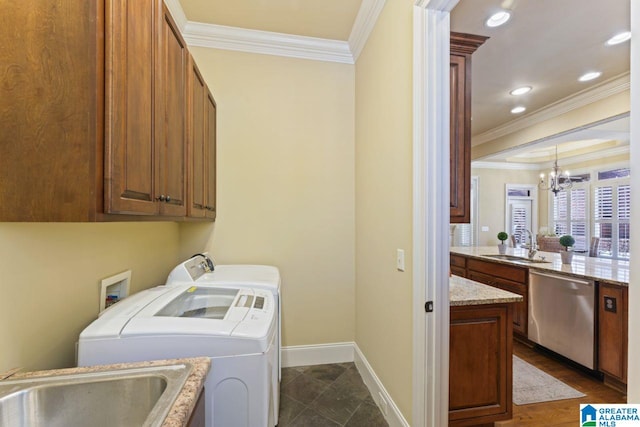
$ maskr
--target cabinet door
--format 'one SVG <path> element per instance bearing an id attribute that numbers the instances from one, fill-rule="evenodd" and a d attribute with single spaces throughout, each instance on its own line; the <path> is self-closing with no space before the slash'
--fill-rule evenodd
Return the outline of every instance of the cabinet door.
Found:
<path id="1" fill-rule="evenodd" d="M 628 314 L 628 288 L 600 282 L 599 287 L 599 316 L 598 329 L 599 343 L 598 348 L 599 370 L 625 383 L 627 382 L 627 346 L 628 334 L 627 330 Z"/>
<path id="2" fill-rule="evenodd" d="M 450 223 L 470 223 L 470 197 L 471 177 L 470 173 L 471 147 L 471 58 L 476 49 L 482 45 L 488 37 L 462 33 L 450 32 L 450 175 Z"/>
<path id="3" fill-rule="evenodd" d="M 512 418 L 512 332 L 510 324 L 510 312 L 508 304 L 495 304 L 497 305 L 452 307 L 450 315 L 449 426 L 479 425 Z"/>
<path id="4" fill-rule="evenodd" d="M 155 137 L 156 141 L 156 197 L 160 202 L 160 215 L 175 216 L 185 216 L 187 193 L 186 179 L 187 159 L 186 130 L 187 92 L 186 88 L 187 62 L 188 52 L 184 41 L 163 1 L 159 35 L 159 50 L 157 59 L 155 103 L 156 109 Z"/>
<path id="5" fill-rule="evenodd" d="M 216 119 L 217 115 L 216 103 L 210 92 L 207 93 L 206 112 L 206 134 L 205 149 L 206 153 L 205 174 L 206 179 L 205 184 L 206 216 L 214 220 L 216 216 L 216 181 L 217 137 L 217 123 Z"/>
<path id="6" fill-rule="evenodd" d="M 157 214 L 158 206 L 154 199 L 154 136 L 153 132 L 154 54 L 156 43 L 155 17 L 157 17 L 157 0 L 107 0 L 106 5 L 107 20 L 106 24 L 105 63 L 105 212 L 114 213 Z"/>
<path id="7" fill-rule="evenodd" d="M 189 134 L 189 162 L 190 168 L 188 216 L 193 217 L 204 217 L 206 213 L 205 204 L 205 132 L 206 128 L 205 123 L 205 118 L 206 98 L 207 90 L 206 85 L 194 61 L 192 56 L 190 56 L 189 63 L 189 124 L 188 128 Z"/>
<path id="8" fill-rule="evenodd" d="M 469 83 L 466 74 L 467 61 L 465 56 L 451 54 L 450 59 L 450 223 L 468 223 L 470 219 L 470 135 L 467 135 L 470 131 L 470 92 L 468 88 Z"/>

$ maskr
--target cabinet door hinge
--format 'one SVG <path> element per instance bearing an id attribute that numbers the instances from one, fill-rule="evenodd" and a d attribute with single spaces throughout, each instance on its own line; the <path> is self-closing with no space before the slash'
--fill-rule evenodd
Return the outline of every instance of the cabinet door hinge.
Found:
<path id="1" fill-rule="evenodd" d="M 428 314 L 429 313 L 433 312 L 434 307 L 433 305 L 433 301 L 427 301 L 425 304 L 425 310 Z"/>

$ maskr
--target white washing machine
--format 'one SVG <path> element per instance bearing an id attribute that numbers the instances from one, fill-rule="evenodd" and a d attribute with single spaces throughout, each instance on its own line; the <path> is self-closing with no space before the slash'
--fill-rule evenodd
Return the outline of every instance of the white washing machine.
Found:
<path id="1" fill-rule="evenodd" d="M 213 261 L 205 254 L 196 254 L 191 258 L 179 264 L 171 271 L 166 282 L 167 286 L 183 285 L 212 286 L 217 287 L 246 288 L 260 289 L 270 292 L 273 296 L 277 309 L 277 329 L 276 334 L 278 362 L 274 376 L 278 380 L 273 383 L 273 410 L 277 424 L 279 413 L 279 388 L 281 377 L 281 313 L 282 301 L 280 289 L 281 285 L 281 276 L 278 268 L 273 266 L 241 264 L 229 265 L 214 265 Z"/>
<path id="2" fill-rule="evenodd" d="M 276 304 L 271 292 L 263 289 L 184 285 L 154 287 L 130 296 L 109 308 L 80 334 L 78 346 L 78 366 L 174 358 L 208 356 L 213 364 L 205 382 L 206 427 L 273 427 L 277 421 L 274 411 L 274 382 L 278 383 L 277 374 L 278 356 Z"/>

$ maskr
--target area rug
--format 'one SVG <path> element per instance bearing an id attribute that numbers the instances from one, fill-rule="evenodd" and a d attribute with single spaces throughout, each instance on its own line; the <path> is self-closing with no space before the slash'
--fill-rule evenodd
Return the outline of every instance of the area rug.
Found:
<path id="1" fill-rule="evenodd" d="M 526 362 L 514 355 L 513 358 L 513 404 L 522 405 L 541 402 L 568 399 L 576 398 L 586 396 L 584 394 Z"/>

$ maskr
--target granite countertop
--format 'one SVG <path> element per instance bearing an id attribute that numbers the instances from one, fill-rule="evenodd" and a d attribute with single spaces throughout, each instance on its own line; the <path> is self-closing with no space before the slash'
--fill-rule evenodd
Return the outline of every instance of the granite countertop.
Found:
<path id="1" fill-rule="evenodd" d="M 465 306 L 504 303 L 519 302 L 523 300 L 523 296 L 506 291 L 471 280 L 454 275 L 450 277 L 449 283 L 450 285 L 450 306 Z"/>
<path id="2" fill-rule="evenodd" d="M 605 258 L 591 257 L 575 253 L 571 264 L 562 264 L 560 253 L 546 252 L 537 251 L 535 259 L 545 258 L 550 263 L 531 263 L 499 259 L 483 256 L 484 255 L 498 255 L 497 245 L 481 247 L 450 247 L 450 253 L 505 264 L 514 265 L 548 273 L 558 273 L 580 278 L 602 281 L 627 287 L 629 283 L 629 261 L 615 260 Z M 506 254 L 527 258 L 527 249 L 521 248 L 508 248 Z"/>
<path id="3" fill-rule="evenodd" d="M 117 364 L 92 366 L 28 372 L 20 372 L 10 377 L 13 380 L 85 373 L 112 371 L 125 369 L 151 367 L 163 366 L 189 363 L 193 365 L 193 370 L 187 379 L 180 393 L 177 397 L 169 411 L 161 427 L 182 427 L 186 426 L 192 413 L 203 386 L 211 365 L 211 360 L 207 357 L 198 357 L 196 358 L 187 358 Z"/>

